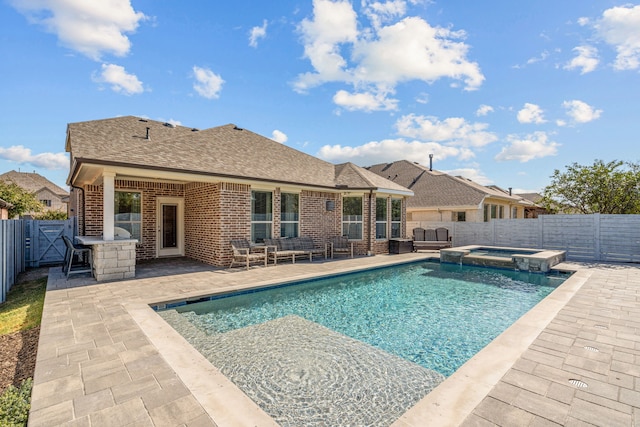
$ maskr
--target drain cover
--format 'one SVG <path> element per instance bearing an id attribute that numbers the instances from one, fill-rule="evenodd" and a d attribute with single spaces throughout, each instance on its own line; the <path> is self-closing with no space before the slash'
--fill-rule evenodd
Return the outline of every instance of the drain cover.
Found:
<path id="1" fill-rule="evenodd" d="M 584 349 L 588 350 L 586 351 L 599 352 L 599 349 L 595 347 L 591 346 L 584 346 Z"/>
<path id="2" fill-rule="evenodd" d="M 579 388 L 585 388 L 589 386 L 584 382 L 580 380 L 576 379 L 569 379 L 569 383 Z"/>

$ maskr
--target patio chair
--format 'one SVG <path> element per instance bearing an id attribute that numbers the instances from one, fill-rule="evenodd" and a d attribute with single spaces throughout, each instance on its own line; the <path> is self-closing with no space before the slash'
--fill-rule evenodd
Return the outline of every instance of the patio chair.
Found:
<path id="1" fill-rule="evenodd" d="M 90 272 L 88 273 L 93 274 L 92 261 L 92 251 L 91 247 L 80 245 L 74 245 L 70 239 L 66 236 L 62 236 L 66 247 L 64 263 L 61 270 L 66 274 L 66 278 L 68 281 L 69 275 Z M 73 263 L 75 257 L 79 259 L 80 263 Z M 74 269 L 73 266 L 80 267 Z"/>
<path id="2" fill-rule="evenodd" d="M 264 262 L 265 267 L 267 264 L 267 246 L 259 247 L 252 247 L 247 239 L 235 239 L 231 240 L 231 244 L 233 252 L 232 259 L 229 269 L 230 269 L 236 264 L 241 264 L 245 265 L 248 271 L 251 262 Z"/>
<path id="3" fill-rule="evenodd" d="M 353 242 L 350 242 L 347 236 L 337 236 L 332 238 L 329 244 L 331 255 L 332 260 L 335 255 L 349 255 L 352 259 L 354 254 L 353 247 Z"/>

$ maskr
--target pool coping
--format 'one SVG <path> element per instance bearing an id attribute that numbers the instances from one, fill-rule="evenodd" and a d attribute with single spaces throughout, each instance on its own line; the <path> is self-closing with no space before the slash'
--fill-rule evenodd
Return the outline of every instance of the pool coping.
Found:
<path id="1" fill-rule="evenodd" d="M 473 410 L 499 381 L 540 333 L 591 275 L 591 270 L 576 270 L 575 266 L 566 265 L 560 270 L 575 271 L 567 280 L 508 328 L 425 397 L 393 423 L 392 427 L 423 426 L 425 419 L 429 419 L 429 426 L 446 426 L 459 425 Z M 276 422 L 229 380 L 177 332 L 159 316 L 152 307 L 158 301 L 149 301 L 122 304 L 209 414 L 215 414 L 214 422 L 219 426 L 242 425 L 278 426 Z M 306 277 L 296 277 L 294 282 L 361 271 L 371 267 L 353 267 L 322 275 L 310 274 Z M 232 287 L 219 293 L 261 288 L 287 282 L 274 280 Z M 397 261 L 379 266 L 384 267 L 420 261 Z M 203 295 L 199 294 L 180 295 L 185 300 Z"/>
<path id="2" fill-rule="evenodd" d="M 98 284 L 90 278 L 77 277 L 66 280 L 59 267 L 51 269 L 47 287 L 29 423 L 32 427 L 57 424 L 91 425 L 109 420 L 109 425 L 126 425 L 144 420 L 147 425 L 172 419 L 178 425 L 276 425 L 274 421 L 238 389 L 156 314 L 149 304 L 164 301 L 195 298 L 202 295 L 310 279 L 378 267 L 437 258 L 437 252 L 389 255 L 332 261 L 289 264 L 232 271 L 167 267 L 131 280 Z M 554 269 L 576 271 L 572 276 L 394 423 L 395 427 L 422 426 L 426 418 L 430 425 L 459 425 L 474 411 L 532 342 L 585 283 L 598 283 L 602 276 L 589 280 L 593 272 L 602 271 L 599 264 L 561 263 Z M 175 381 L 180 382 L 188 395 L 176 392 Z M 635 278 L 640 276 L 638 267 L 631 267 Z"/>

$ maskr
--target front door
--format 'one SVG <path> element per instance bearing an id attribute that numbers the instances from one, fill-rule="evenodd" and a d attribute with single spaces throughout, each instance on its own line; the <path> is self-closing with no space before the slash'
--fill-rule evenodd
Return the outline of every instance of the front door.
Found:
<path id="1" fill-rule="evenodd" d="M 158 199 L 157 212 L 157 247 L 158 257 L 169 256 L 184 256 L 184 203 L 182 198 L 163 197 Z"/>

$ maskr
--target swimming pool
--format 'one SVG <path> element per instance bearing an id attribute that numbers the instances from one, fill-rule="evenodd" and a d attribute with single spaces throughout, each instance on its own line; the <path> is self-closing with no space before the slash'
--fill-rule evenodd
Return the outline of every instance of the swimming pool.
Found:
<path id="1" fill-rule="evenodd" d="M 334 418 L 333 425 L 349 416 L 347 424 L 388 425 L 560 284 L 565 278 L 518 272 L 502 271 L 436 263 L 418 263 L 272 288 L 265 291 L 226 295 L 194 304 L 186 304 L 161 312 L 162 316 L 219 369 L 282 425 L 316 425 L 313 421 Z"/>

